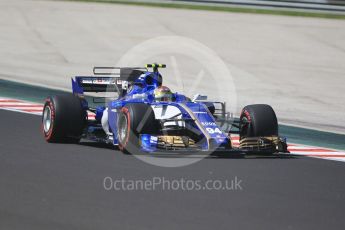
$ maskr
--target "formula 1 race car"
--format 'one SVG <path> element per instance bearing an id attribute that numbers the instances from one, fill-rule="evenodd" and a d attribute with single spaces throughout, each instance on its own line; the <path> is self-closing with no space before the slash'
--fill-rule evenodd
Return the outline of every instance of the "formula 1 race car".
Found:
<path id="1" fill-rule="evenodd" d="M 224 152 L 267 153 L 287 152 L 286 140 L 278 136 L 278 125 L 276 116 L 271 106 L 264 104 L 249 105 L 244 107 L 239 118 L 233 119 L 227 111 L 225 102 L 208 101 L 206 96 L 198 94 L 191 98 L 181 94 L 171 92 L 169 88 L 162 85 L 164 79 L 157 69 L 167 67 L 163 64 L 149 64 L 144 67 L 125 68 L 111 67 L 94 67 L 92 76 L 77 76 L 72 79 L 73 94 L 48 97 L 45 102 L 42 118 L 42 131 L 47 142 L 79 142 L 81 138 L 94 141 L 109 143 L 117 146 L 125 153 L 152 153 L 160 151 L 189 151 Z M 232 134 L 239 134 L 239 146 L 235 147 L 231 139 Z M 93 114 L 94 119 L 90 119 L 88 114 Z M 103 97 L 98 96 L 103 93 Z"/>

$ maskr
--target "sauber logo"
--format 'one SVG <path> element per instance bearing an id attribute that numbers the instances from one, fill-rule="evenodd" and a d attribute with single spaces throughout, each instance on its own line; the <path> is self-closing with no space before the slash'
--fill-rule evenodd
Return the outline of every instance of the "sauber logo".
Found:
<path id="1" fill-rule="evenodd" d="M 200 123 L 204 126 L 216 126 L 216 123 L 214 122 L 202 122 Z"/>

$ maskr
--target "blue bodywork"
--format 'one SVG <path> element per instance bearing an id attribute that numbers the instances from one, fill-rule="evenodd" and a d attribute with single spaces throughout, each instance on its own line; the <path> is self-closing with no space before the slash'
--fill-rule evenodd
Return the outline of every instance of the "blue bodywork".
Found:
<path id="1" fill-rule="evenodd" d="M 96 123 L 90 123 L 91 130 L 94 131 L 96 127 L 101 128 L 100 123 L 104 110 L 108 108 L 108 122 L 110 130 L 113 134 L 112 141 L 114 145 L 118 145 L 117 130 L 118 111 L 128 103 L 145 103 L 153 106 L 157 105 L 162 106 L 176 106 L 181 112 L 182 119 L 192 121 L 191 126 L 204 134 L 206 140 L 200 149 L 208 150 L 220 147 L 228 147 L 232 145 L 228 134 L 223 133 L 205 103 L 201 102 L 193 102 L 184 95 L 177 93 L 173 93 L 173 100 L 170 102 L 157 102 L 154 98 L 154 90 L 162 84 L 162 77 L 158 71 L 145 71 L 133 81 L 129 89 L 121 89 L 122 79 L 117 77 L 92 76 L 88 77 L 80 76 L 76 76 L 72 81 L 72 85 L 73 93 L 82 97 L 85 92 L 105 92 L 110 84 L 116 87 L 120 94 L 119 98 L 110 102 L 105 107 L 104 105 L 93 108 L 95 115 Z M 148 134 L 141 134 L 142 149 L 146 151 L 156 151 L 157 138 Z M 85 104 L 85 109 L 90 110 L 88 104 Z"/>

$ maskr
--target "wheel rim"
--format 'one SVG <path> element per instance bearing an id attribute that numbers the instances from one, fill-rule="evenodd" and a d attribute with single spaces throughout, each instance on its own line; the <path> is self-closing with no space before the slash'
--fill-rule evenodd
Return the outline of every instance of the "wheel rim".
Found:
<path id="1" fill-rule="evenodd" d="M 125 143 L 128 133 L 128 123 L 127 116 L 125 114 L 121 114 L 119 118 L 119 129 L 118 133 L 119 137 L 119 142 L 123 144 Z"/>
<path id="2" fill-rule="evenodd" d="M 248 122 L 248 119 L 244 116 L 240 118 L 240 138 L 242 139 L 246 137 L 248 133 L 248 127 L 249 129 L 248 124 L 249 126 Z"/>
<path id="3" fill-rule="evenodd" d="M 51 115 L 51 110 L 49 106 L 47 106 L 44 108 L 43 117 L 43 124 L 44 132 L 46 133 L 50 130 L 52 122 Z"/>

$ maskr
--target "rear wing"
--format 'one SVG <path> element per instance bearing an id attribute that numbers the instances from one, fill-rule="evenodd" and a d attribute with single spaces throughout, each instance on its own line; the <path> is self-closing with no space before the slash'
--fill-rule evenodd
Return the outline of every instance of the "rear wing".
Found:
<path id="1" fill-rule="evenodd" d="M 122 89 L 123 81 L 132 82 L 139 78 L 142 73 L 147 69 L 143 67 L 126 67 L 122 68 L 118 67 L 94 67 L 93 72 L 94 76 L 77 76 L 73 79 L 72 77 L 72 89 L 74 94 L 82 94 L 85 92 L 119 92 L 121 95 Z"/>
<path id="2" fill-rule="evenodd" d="M 119 87 L 121 88 L 122 81 L 115 77 L 105 77 L 85 76 L 76 76 L 74 80 L 72 77 L 72 87 L 73 93 L 78 94 L 82 94 L 85 92 L 119 92 Z"/>

